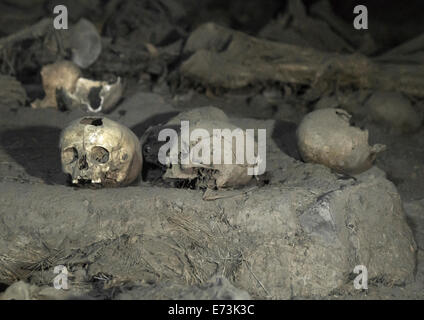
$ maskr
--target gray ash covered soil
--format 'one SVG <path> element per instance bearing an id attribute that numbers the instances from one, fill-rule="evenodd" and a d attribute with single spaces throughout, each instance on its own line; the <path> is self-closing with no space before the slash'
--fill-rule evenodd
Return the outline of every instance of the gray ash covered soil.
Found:
<path id="1" fill-rule="evenodd" d="M 162 205 L 175 207 L 176 213 L 184 211 L 193 206 L 192 201 L 198 202 L 197 213 L 209 215 L 217 209 L 210 208 L 210 202 L 200 200 L 203 190 L 175 189 L 154 182 L 149 178 L 137 185 L 124 188 L 99 190 L 81 189 L 68 185 L 65 176 L 61 171 L 58 144 L 60 130 L 72 120 L 86 114 L 80 111 L 60 112 L 53 110 L 34 110 L 27 108 L 12 109 L 3 107 L 1 123 L 1 206 L 17 213 L 16 219 L 36 219 L 36 217 L 26 217 L 24 212 L 36 210 L 41 219 L 48 217 L 55 220 L 57 208 L 66 208 L 66 215 L 78 214 L 73 218 L 69 216 L 69 222 L 77 224 L 85 223 L 96 224 L 90 216 L 102 215 L 103 210 L 111 210 L 118 222 L 121 212 L 134 211 L 152 201 L 160 202 L 171 198 L 172 202 Z M 392 173 L 389 177 L 396 184 L 402 198 L 409 225 L 412 229 L 418 246 L 415 280 L 406 284 L 392 285 L 376 278 L 367 291 L 359 292 L 346 285 L 333 292 L 317 298 L 344 299 L 423 299 L 424 256 L 422 251 L 424 238 L 423 208 L 424 188 L 422 155 L 423 143 L 419 138 L 423 131 L 407 137 L 400 135 L 389 136 L 382 128 L 381 133 L 390 143 L 388 151 L 380 156 L 376 166 Z M 232 121 L 243 127 L 268 128 L 269 144 L 267 168 L 271 173 L 269 187 L 282 186 L 281 192 L 293 185 L 309 185 L 325 189 L 329 179 L 338 179 L 336 174 L 330 173 L 318 166 L 300 167 L 296 170 L 290 168 L 290 163 L 298 163 L 283 154 L 280 148 L 295 155 L 295 146 L 291 144 L 292 132 L 284 127 L 284 123 L 267 120 L 245 119 L 241 113 L 237 119 L 233 113 Z M 77 271 L 83 266 L 91 271 L 84 271 L 78 294 L 87 295 L 87 280 L 100 278 L 98 274 L 106 274 L 111 277 L 121 274 L 125 259 L 130 263 L 147 258 L 143 254 L 167 254 L 167 248 L 152 242 L 150 251 L 134 256 L 133 250 L 127 248 L 126 227 L 116 221 L 105 241 L 92 241 L 89 251 L 86 247 L 79 257 L 72 256 L 66 263 Z M 212 297 L 200 289 L 189 289 L 180 283 L 163 285 L 147 267 L 144 275 L 136 274 L 144 280 L 137 283 L 136 289 L 129 290 L 116 279 L 120 295 L 112 294 L 108 287 L 115 287 L 112 279 L 106 286 L 100 285 L 88 297 L 139 298 L 190 297 L 190 293 L 195 297 L 202 296 L 191 292 L 201 291 L 204 298 Z M 134 104 L 125 103 L 113 113 L 107 116 L 133 128 L 145 127 L 144 122 L 137 123 L 137 119 L 151 118 L 148 108 L 154 106 L 166 118 L 178 111 L 166 99 L 154 94 L 138 92 L 139 100 L 130 99 Z M 30 273 L 29 282 L 39 285 L 49 283 L 48 271 L 55 259 L 50 256 L 51 262 L 46 262 L 44 274 L 39 267 Z M 218 208 L 227 203 L 228 210 L 234 210 L 247 201 L 252 194 L 219 200 Z M 72 241 L 58 238 L 48 244 L 50 253 L 73 248 Z M 269 200 L 266 192 L 256 196 L 254 202 L 267 204 Z M 208 98 L 204 105 L 220 105 L 225 96 L 218 99 Z M 16 220 L 16 224 L 28 229 L 27 222 Z M 195 102 L 188 101 L 184 108 L 200 105 Z M 77 217 L 80 210 L 89 212 L 88 216 Z M 79 227 L 75 227 L 76 234 L 69 237 L 81 237 Z M 188 296 L 175 294 L 183 289 L 188 292 Z M 296 199 L 306 203 L 311 200 L 305 194 L 305 199 Z M 140 234 L 149 234 L 149 229 L 141 229 Z M 42 266 L 44 253 L 37 256 Z M 151 214 L 160 214 L 160 205 Z M 258 208 L 254 215 L 264 214 Z M 290 298 L 311 298 L 307 295 Z M 117 270 L 110 266 L 115 260 Z M 50 224 L 46 221 L 41 226 L 45 228 Z M 197 283 L 192 279 L 188 283 Z M 122 109 L 127 112 L 122 116 Z M 107 280 L 96 280 L 100 283 Z M 131 280 L 131 272 L 127 275 Z M 173 278 L 165 274 L 165 278 Z M 179 289 L 170 290 L 174 286 Z M 240 104 L 239 108 L 247 107 Z M 151 226 L 152 230 L 158 227 Z"/>
<path id="2" fill-rule="evenodd" d="M 308 87 L 284 83 L 254 83 L 242 88 L 231 89 L 211 86 L 196 79 L 180 78 L 179 67 L 184 59 L 183 42 L 194 28 L 205 21 L 212 21 L 256 36 L 280 8 L 279 1 L 271 1 L 256 18 L 254 1 L 235 1 L 224 10 L 219 6 L 203 9 L 187 27 L 186 21 L 194 7 L 191 1 L 185 0 L 182 12 L 179 5 L 170 11 L 155 11 L 139 26 L 127 12 L 149 10 L 141 6 L 123 5 L 122 15 L 111 16 L 104 28 L 105 35 L 117 40 L 86 73 L 95 76 L 121 72 L 127 83 L 123 99 L 113 111 L 104 115 L 129 127 L 140 137 L 151 126 L 165 122 L 180 111 L 211 105 L 220 108 L 241 128 L 267 128 L 267 166 L 266 183 L 253 183 L 245 189 L 233 190 L 229 197 L 212 201 L 202 200 L 204 190 L 174 187 L 160 181 L 160 171 L 145 166 L 143 180 L 124 188 L 91 189 L 71 186 L 60 166 L 59 133 L 69 122 L 88 114 L 82 109 L 59 111 L 53 108 L 35 109 L 20 105 L 11 97 L 7 104 L 0 102 L 0 261 L 5 268 L 0 271 L 0 292 L 19 279 L 40 287 L 51 286 L 54 265 L 66 264 L 71 272 L 72 291 L 69 296 L 61 296 L 56 292 L 44 292 L 44 296 L 60 298 L 143 299 L 181 298 L 186 299 L 231 298 L 336 299 L 424 299 L 424 126 L 412 133 L 403 133 L 373 121 L 363 109 L 366 99 L 377 90 L 346 88 L 316 92 Z M 370 131 L 370 144 L 384 143 L 388 150 L 379 155 L 373 168 L 354 178 L 334 173 L 324 166 L 302 163 L 296 147 L 295 130 L 302 116 L 318 107 L 344 106 L 357 117 L 357 123 Z M 368 290 L 353 290 L 353 268 L 363 258 L 377 270 L 371 278 Z M 327 204 L 341 213 L 334 220 L 331 228 L 306 216 L 317 204 Z M 29 99 L 39 97 L 41 90 L 40 78 L 31 74 L 15 76 L 24 83 Z M 400 43 L 401 39 L 391 39 L 379 29 L 374 35 L 381 50 Z M 159 57 L 147 58 L 148 54 L 134 44 L 134 39 L 151 43 L 159 48 Z M 411 99 L 418 115 L 424 115 L 423 97 Z M 157 15 L 161 16 L 162 32 L 151 26 Z M 96 19 L 100 20 L 96 7 L 83 7 L 79 9 L 93 12 Z M 113 54 L 114 50 L 129 51 L 119 60 Z M 186 22 L 186 29 L 175 28 L 176 22 Z M 127 18 L 134 24 L 132 31 L 126 30 Z M 404 37 L 414 37 L 405 26 Z M 33 297 L 43 297 L 42 293 L 34 289 Z M 354 103 L 334 103 L 334 97 L 339 101 L 354 101 Z M 17 72 L 29 67 L 17 64 Z M 322 42 L 310 45 L 321 50 Z M 355 241 L 368 247 L 358 248 Z M 334 267 L 326 262 L 341 264 Z M 42 50 L 34 45 L 33 50 Z"/>

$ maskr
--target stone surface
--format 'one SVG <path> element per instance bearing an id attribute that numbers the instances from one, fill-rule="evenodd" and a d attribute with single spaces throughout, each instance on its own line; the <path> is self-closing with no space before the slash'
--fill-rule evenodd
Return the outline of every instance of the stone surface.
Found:
<path id="1" fill-rule="evenodd" d="M 10 179 L 3 178 L 0 184 L 0 239 L 1 265 L 0 282 L 9 283 L 26 277 L 31 273 L 33 281 L 46 285 L 54 279 L 53 266 L 63 264 L 70 266 L 71 271 L 86 268 L 86 279 L 103 283 L 103 288 L 121 288 L 124 283 L 172 283 L 178 286 L 201 285 L 217 274 L 222 274 L 236 287 L 249 293 L 252 298 L 276 298 L 325 297 L 352 285 L 352 273 L 355 266 L 360 264 L 367 265 L 371 284 L 403 285 L 413 280 L 416 261 L 416 247 L 412 233 L 407 224 L 399 195 L 394 185 L 386 179 L 384 173 L 375 167 L 353 179 L 334 174 L 324 166 L 299 162 L 283 153 L 278 147 L 274 121 L 263 121 L 247 119 L 232 119 L 233 123 L 242 128 L 266 128 L 268 136 L 267 157 L 268 184 L 239 190 L 227 197 L 213 201 L 203 201 L 201 190 L 180 189 L 156 186 L 154 182 L 145 181 L 136 186 L 113 189 L 76 189 L 58 181 L 47 184 L 36 176 L 48 176 L 49 167 L 39 167 L 37 172 L 27 163 L 21 162 L 21 176 Z M 125 117 L 130 125 L 133 120 L 129 115 L 138 111 L 140 101 L 133 110 L 127 107 Z M 44 156 L 43 162 L 55 162 L 53 150 Z M 3 144 L 1 156 L 6 158 L 11 149 Z M 32 149 L 32 156 L 43 156 L 43 150 Z M 14 174 L 16 167 L 12 164 L 8 175 Z M 75 113 L 70 113 L 62 119 L 74 117 Z M 33 123 L 40 125 L 40 120 L 35 117 Z M 22 143 L 18 136 L 14 143 Z"/>

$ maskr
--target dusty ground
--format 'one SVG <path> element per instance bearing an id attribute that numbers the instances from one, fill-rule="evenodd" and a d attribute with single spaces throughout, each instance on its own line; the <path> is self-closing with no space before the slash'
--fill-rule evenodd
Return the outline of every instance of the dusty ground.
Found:
<path id="1" fill-rule="evenodd" d="M 68 185 L 65 176 L 61 171 L 58 147 L 59 132 L 70 121 L 85 114 L 81 111 L 61 112 L 52 109 L 42 110 L 33 110 L 29 108 L 16 108 L 2 105 L 0 152 L 0 170 L 1 188 L 7 188 L 1 195 L 8 194 L 8 199 L 1 199 L 9 205 L 15 203 L 20 211 L 20 197 L 25 196 L 25 203 L 29 203 L 35 208 L 46 208 L 42 210 L 54 210 L 54 204 L 41 204 L 39 199 L 47 199 L 45 185 L 55 186 L 67 194 L 74 192 L 81 194 L 85 192 Z M 327 297 L 331 299 L 422 299 L 424 291 L 424 259 L 423 249 L 424 233 L 423 206 L 424 190 L 423 141 L 419 139 L 424 130 L 409 136 L 388 133 L 385 129 L 369 124 L 376 140 L 389 144 L 389 149 L 377 160 L 377 166 L 390 173 L 389 177 L 397 186 L 402 197 L 409 224 L 413 231 L 418 245 L 417 263 L 415 281 L 406 285 L 390 287 L 383 284 L 373 283 L 367 291 L 359 292 L 347 286 Z M 194 106 L 211 105 L 220 106 L 231 116 L 234 123 L 248 127 L 254 123 L 258 126 L 269 127 L 271 120 L 241 120 L 244 116 L 244 112 L 237 111 L 247 107 L 242 95 L 214 98 L 196 94 L 187 101 L 182 102 L 165 95 L 160 100 L 157 95 L 151 96 L 140 93 L 144 100 L 137 100 L 137 95 L 127 100 L 108 117 L 119 120 L 127 125 L 140 135 L 148 125 L 162 122 L 180 110 L 185 110 Z M 268 135 L 280 149 L 275 155 L 268 155 L 268 167 L 272 170 L 279 158 L 279 152 L 283 151 L 297 157 L 295 144 L 293 144 L 293 126 L 288 126 L 280 121 Z M 202 190 L 182 190 L 178 192 L 183 204 L 196 194 L 202 195 Z M 76 210 L 83 204 L 73 201 L 67 203 L 66 199 L 58 205 L 66 207 L 70 210 Z M 172 199 L 174 191 L 168 187 L 159 187 L 162 189 L 154 191 L 165 195 L 168 191 Z M 114 197 L 122 194 L 123 189 L 109 189 L 108 197 Z M 150 186 L 151 182 L 142 180 L 139 187 L 143 189 Z M 248 114 L 252 118 L 263 118 L 262 112 Z M 21 194 L 27 184 L 32 185 L 30 193 Z M 137 198 L 136 186 L 131 186 L 129 191 Z M 37 276 L 31 280 L 37 284 Z M 141 296 L 147 296 L 140 288 Z M 140 122 L 136 119 L 145 119 Z"/>
<path id="2" fill-rule="evenodd" d="M 410 134 L 375 121 L 365 105 L 378 86 L 401 91 L 422 120 L 424 115 L 422 68 L 422 45 L 416 43 L 398 54 L 384 57 L 384 53 L 422 34 L 422 1 L 400 8 L 396 0 L 391 5 L 377 1 L 364 1 L 372 13 L 372 26 L 366 33 L 352 30 L 352 7 L 358 1 L 305 1 L 303 6 L 300 1 L 205 1 L 202 7 L 194 0 L 156 1 L 121 1 L 97 2 L 73 1 L 68 3 L 71 25 L 83 17 L 89 17 L 102 38 L 102 52 L 94 63 L 82 73 L 92 79 L 124 78 L 125 88 L 123 100 L 106 116 L 130 127 L 139 138 L 151 126 L 164 123 L 178 112 L 209 105 L 222 109 L 236 125 L 246 128 L 266 128 L 268 136 L 268 172 L 255 187 L 263 188 L 260 192 L 235 190 L 226 200 L 202 201 L 203 191 L 189 188 L 174 188 L 160 180 L 161 170 L 145 165 L 142 180 L 126 188 L 95 190 L 72 187 L 60 166 L 59 133 L 69 122 L 87 114 L 83 108 L 63 111 L 54 108 L 32 109 L 30 103 L 44 95 L 40 74 L 41 67 L 61 59 L 73 59 L 66 34 L 41 31 L 39 36 L 14 41 L 14 33 L 51 16 L 52 1 L 8 0 L 0 4 L 0 17 L 5 20 L 0 33 L 0 205 L 8 210 L 0 219 L 3 244 L 12 239 L 24 261 L 34 263 L 16 268 L 25 273 L 15 275 L 13 270 L 0 270 L 0 274 L 11 281 L 0 284 L 0 294 L 12 281 L 23 279 L 35 285 L 50 284 L 52 266 L 64 249 L 73 273 L 81 298 L 246 298 L 248 294 L 233 287 L 226 279 L 205 285 L 206 276 L 218 273 L 237 283 L 231 276 L 242 269 L 245 260 L 231 240 L 239 241 L 236 228 L 227 228 L 230 224 L 226 219 L 248 205 L 274 212 L 282 190 L 292 191 L 298 186 L 307 191 L 296 203 L 302 210 L 313 200 L 309 189 L 324 192 L 328 186 L 351 187 L 357 181 L 351 177 L 341 176 L 323 167 L 302 163 L 296 146 L 295 131 L 304 114 L 318 108 L 341 107 L 352 113 L 356 124 L 370 130 L 370 144 L 383 143 L 388 147 L 377 159 L 369 175 L 384 175 L 392 184 L 383 179 L 384 192 L 395 186 L 398 192 L 418 249 L 413 280 L 395 285 L 374 278 L 367 291 L 354 290 L 349 280 L 337 290 L 314 298 L 327 299 L 424 299 L 424 125 Z M 171 247 L 163 241 L 178 223 L 190 231 L 176 233 L 177 243 Z M 224 229 L 216 233 L 216 242 L 202 242 L 205 235 L 214 222 Z M 180 252 L 204 253 L 217 255 L 203 261 L 195 261 L 188 255 L 179 256 Z M 163 265 L 148 265 L 153 261 L 168 261 L 173 265 L 183 265 L 181 275 Z M 274 298 L 258 280 L 254 298 Z M 143 279 L 135 289 L 124 287 L 126 271 L 130 277 Z M 54 227 L 66 230 L 49 239 L 60 239 L 60 243 L 45 243 L 41 235 L 55 234 Z M 199 218 L 205 228 L 199 228 L 179 215 L 185 208 L 189 218 Z M 252 229 L 269 220 L 261 219 L 262 210 L 246 217 L 256 221 Z M 199 36 L 189 40 L 195 29 L 207 22 L 211 22 Z M 282 290 L 285 298 L 299 299 L 315 297 L 296 294 Z M 381 61 L 401 65 L 372 69 L 373 64 Z M 167 232 L 155 238 L 147 232 L 153 227 Z M 106 234 L 91 234 L 91 226 L 97 223 Z M 0 252 L 0 262 L 6 265 L 16 263 Z M 251 240 L 244 238 L 241 244 L 253 250 Z M 21 226 L 21 238 L 12 232 L 14 226 Z M 161 276 L 175 281 L 170 283 L 157 281 Z M 196 55 L 198 59 L 187 67 L 186 62 Z M 137 216 L 138 207 L 143 207 L 143 218 Z M 331 15 L 330 4 L 341 20 Z M 189 288 L 186 284 L 200 284 L 201 288 Z M 30 244 L 22 242 L 26 235 L 32 240 Z M 231 256 L 222 258 L 221 248 Z M 343 78 L 346 61 L 350 67 Z M 363 73 L 372 85 L 362 78 Z M 194 235 L 200 238 L 185 240 Z"/>

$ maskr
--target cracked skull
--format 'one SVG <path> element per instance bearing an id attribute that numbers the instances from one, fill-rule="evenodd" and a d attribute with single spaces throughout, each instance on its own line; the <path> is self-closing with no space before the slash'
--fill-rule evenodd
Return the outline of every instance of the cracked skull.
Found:
<path id="1" fill-rule="evenodd" d="M 355 127 L 349 113 L 342 109 L 327 108 L 314 111 L 306 115 L 300 124 L 297 130 L 297 142 L 299 151 L 304 161 L 307 162 L 322 164 L 339 172 L 351 174 L 357 174 L 367 170 L 371 167 L 378 153 L 384 151 L 387 146 L 380 144 L 376 144 L 371 147 L 368 143 L 368 131 Z"/>
<path id="2" fill-rule="evenodd" d="M 135 181 L 140 175 L 142 167 L 142 158 L 140 145 L 137 137 L 130 129 L 112 120 L 102 117 L 84 117 L 74 121 L 66 128 L 62 131 L 60 139 L 61 162 L 63 171 L 71 176 L 73 184 L 82 184 L 86 183 L 97 184 L 108 187 L 125 186 Z"/>
<path id="3" fill-rule="evenodd" d="M 236 163 L 236 141 L 239 139 L 232 139 L 231 132 L 229 136 L 222 136 L 221 129 L 226 129 L 233 132 L 240 130 L 242 140 L 249 139 L 242 130 L 233 125 L 228 122 L 217 120 L 199 120 L 197 121 L 189 121 L 191 125 L 189 129 L 191 135 L 197 129 L 204 130 L 202 137 L 198 136 L 195 140 L 186 141 L 182 142 L 184 146 L 180 152 L 179 157 L 180 161 L 176 164 L 169 164 L 163 177 L 166 179 L 173 179 L 191 181 L 195 181 L 196 186 L 202 188 L 215 188 L 220 189 L 230 187 L 238 187 L 248 184 L 253 175 L 248 174 L 248 168 L 253 168 L 254 166 L 247 163 L 244 153 L 240 163 Z M 201 152 L 193 151 L 200 145 L 209 145 L 210 161 L 203 163 L 203 149 Z M 220 147 L 221 163 L 215 163 L 210 160 L 214 158 L 214 154 L 218 151 L 215 149 Z M 182 163 L 181 158 L 187 151 L 190 155 L 188 163 Z M 182 116 L 180 115 L 168 122 L 168 126 L 177 123 Z M 223 159 L 229 157 L 232 163 L 225 163 Z M 221 141 L 219 146 L 215 146 L 213 141 Z M 181 134 L 176 142 L 181 144 Z M 220 131 L 219 133 L 213 131 L 217 129 Z M 228 149 L 223 146 L 230 145 Z"/>

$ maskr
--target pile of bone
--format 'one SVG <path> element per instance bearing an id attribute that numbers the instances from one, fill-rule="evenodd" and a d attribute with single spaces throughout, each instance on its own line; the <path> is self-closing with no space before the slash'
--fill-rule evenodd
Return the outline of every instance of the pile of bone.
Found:
<path id="1" fill-rule="evenodd" d="M 63 171 L 69 175 L 73 184 L 81 185 L 90 184 L 109 187 L 126 186 L 138 180 L 141 174 L 143 161 L 163 168 L 163 179 L 194 181 L 197 187 L 217 189 L 247 185 L 258 172 L 254 170 L 266 158 L 258 156 L 258 143 L 244 131 L 233 125 L 222 110 L 212 107 L 203 107 L 180 113 L 166 123 L 148 129 L 139 141 L 135 134 L 128 128 L 104 117 L 86 117 L 74 121 L 62 131 L 60 146 Z M 340 172 L 351 174 L 357 174 L 369 169 L 373 164 L 377 154 L 385 149 L 385 145 L 368 146 L 368 131 L 357 128 L 350 123 L 351 116 L 345 110 L 329 108 L 317 110 L 306 115 L 297 130 L 297 142 L 299 151 L 304 161 L 321 164 Z M 237 139 L 230 135 L 217 134 L 215 129 L 228 129 L 232 132 L 239 132 L 246 148 L 242 160 L 236 158 Z M 254 162 L 246 160 L 247 146 L 253 144 Z M 183 139 L 185 129 L 190 139 Z M 217 154 L 221 161 L 211 161 Z M 213 140 L 219 140 L 219 144 L 215 145 Z M 184 124 L 188 125 L 187 129 L 182 128 Z M 207 148 L 198 148 L 206 144 Z M 209 154 L 205 158 L 205 149 Z"/>

